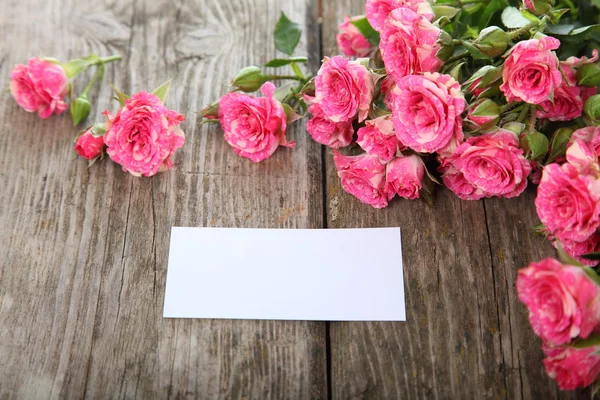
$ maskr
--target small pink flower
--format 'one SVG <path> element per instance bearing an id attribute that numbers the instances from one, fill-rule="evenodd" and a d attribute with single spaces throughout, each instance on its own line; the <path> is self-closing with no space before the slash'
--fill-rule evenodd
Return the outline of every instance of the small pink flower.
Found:
<path id="1" fill-rule="evenodd" d="M 31 58 L 26 65 L 17 64 L 11 72 L 10 90 L 17 103 L 24 109 L 29 112 L 37 112 L 41 118 L 45 119 L 54 113 L 60 114 L 67 109 L 67 105 L 63 99 L 68 93 L 69 84 L 68 79 L 62 67 L 54 63 L 38 58 Z"/>
<path id="2" fill-rule="evenodd" d="M 255 97 L 239 93 L 229 93 L 222 97 L 219 103 L 219 117 L 225 139 L 238 155 L 247 158 L 256 163 L 260 162 L 270 157 L 280 145 L 291 148 L 295 147 L 295 142 L 288 142 L 285 137 L 286 129 L 286 116 L 283 107 L 273 96 L 276 87 L 270 82 L 266 82 L 261 88 L 264 97 Z"/>
<path id="3" fill-rule="evenodd" d="M 378 156 L 365 154 L 354 156 L 345 156 L 334 150 L 334 162 L 344 190 L 359 199 L 362 203 L 371 205 L 375 208 L 383 208 L 388 205 L 387 198 L 385 191 L 385 174 L 386 166 L 381 161 Z"/>
<path id="4" fill-rule="evenodd" d="M 186 117 L 165 107 L 157 96 L 146 92 L 138 92 L 125 101 L 125 105 L 117 111 L 115 116 L 106 111 L 102 114 L 107 115 L 106 132 L 103 138 L 107 147 L 106 151 L 112 160 L 122 166 L 123 170 L 137 176 L 151 176 L 161 171 L 171 169 L 173 165 L 171 158 L 175 151 L 183 146 L 185 140 L 185 136 L 179 125 Z"/>
<path id="5" fill-rule="evenodd" d="M 537 213 L 541 221 L 551 234 L 561 241 L 585 241 L 597 230 L 600 225 L 600 182 L 592 177 L 581 175 L 573 165 L 566 163 L 561 166 L 555 163 L 545 166 L 535 202 Z"/>
<path id="6" fill-rule="evenodd" d="M 583 255 L 594 252 L 598 252 L 600 249 L 600 235 L 596 234 L 593 234 L 586 240 L 579 242 L 572 241 L 568 240 L 564 240 L 561 242 L 555 242 L 552 244 L 556 247 L 560 244 L 567 253 L 579 262 L 584 265 L 590 266 L 594 266 L 599 262 L 592 260 L 586 259 L 582 257 Z"/>
<path id="7" fill-rule="evenodd" d="M 535 333 L 545 341 L 550 342 L 556 345 L 568 343 L 576 337 L 587 338 L 598 324 L 600 316 L 600 287 L 590 280 L 583 268 L 569 265 L 564 265 L 550 257 L 539 262 L 530 264 L 527 268 L 519 270 L 516 286 L 519 299 L 526 305 L 529 311 L 530 322 Z"/>
<path id="8" fill-rule="evenodd" d="M 95 137 L 92 133 L 91 128 L 88 128 L 77 138 L 75 146 L 75 151 L 82 157 L 88 160 L 91 160 L 101 155 L 103 151 L 104 147 L 104 140 L 103 136 Z"/>
<path id="9" fill-rule="evenodd" d="M 466 103 L 459 84 L 450 76 L 437 73 L 425 73 L 421 75 L 413 75 L 407 76 L 398 81 L 392 93 L 393 98 L 392 111 L 395 131 L 400 142 L 418 152 L 426 152 L 431 153 L 446 147 L 454 137 L 460 142 L 463 138 L 461 113 L 464 111 Z"/>
<path id="10" fill-rule="evenodd" d="M 595 346 L 582 348 L 578 348 L 567 346 L 561 346 L 555 347 L 548 345 L 544 345 L 543 350 L 547 357 L 543 361 L 547 373 L 551 378 L 556 380 L 561 390 L 574 390 L 578 388 L 583 388 L 590 385 L 600 377 L 600 346 Z"/>
<path id="11" fill-rule="evenodd" d="M 419 192 L 422 187 L 422 181 L 425 168 L 422 159 L 416 155 L 397 157 L 390 161 L 386 166 L 386 181 L 385 190 L 388 195 L 388 200 L 390 200 L 397 194 L 401 197 L 413 200 L 419 197 Z"/>
<path id="12" fill-rule="evenodd" d="M 533 39 L 522 41 L 516 44 L 504 64 L 503 75 L 503 83 L 500 88 L 506 96 L 508 102 L 515 101 L 523 101 L 534 104 L 541 104 L 549 98 L 562 83 L 562 76 L 558 66 L 558 59 L 554 51 L 560 46 L 560 41 L 552 37 L 545 36 L 539 39 Z"/>
<path id="13" fill-rule="evenodd" d="M 340 56 L 330 58 L 326 57 L 315 79 L 315 102 L 319 104 L 324 114 L 334 122 L 343 122 L 352 121 L 358 113 L 359 122 L 363 121 L 367 116 L 373 96 L 375 83 L 374 79 L 369 70 L 357 61 L 352 61 Z"/>
<path id="14" fill-rule="evenodd" d="M 351 143 L 354 134 L 354 130 L 351 122 L 334 122 L 324 115 L 319 104 L 314 103 L 309 106 L 308 111 L 313 117 L 307 121 L 306 129 L 313 139 L 319 143 L 330 147 L 336 149 L 347 146 Z"/>
<path id="15" fill-rule="evenodd" d="M 571 137 L 571 141 L 581 140 L 590 144 L 595 150 L 596 154 L 600 155 L 600 127 L 588 126 L 574 131 Z"/>
<path id="16" fill-rule="evenodd" d="M 387 115 L 371 120 L 365 121 L 366 126 L 359 129 L 357 133 L 358 135 L 357 144 L 369 154 L 374 154 L 379 156 L 382 161 L 388 161 L 395 157 L 396 153 L 400 144 L 394 132 L 391 116 Z"/>
<path id="17" fill-rule="evenodd" d="M 458 147 L 449 160 L 450 167 L 443 176 L 444 181 L 448 187 L 456 193 L 458 197 L 468 200 L 495 196 L 508 198 L 515 197 L 522 193 L 527 185 L 527 178 L 532 170 L 529 162 L 523 155 L 523 150 L 519 148 L 519 144 L 516 133 L 500 128 L 494 132 L 472 137 Z"/>
<path id="18" fill-rule="evenodd" d="M 414 12 L 424 16 L 429 21 L 433 21 L 434 13 L 427 0 L 366 0 L 366 16 L 369 22 L 374 29 L 380 32 L 383 30 L 385 22 L 391 12 L 400 7 L 406 7 Z"/>
<path id="19" fill-rule="evenodd" d="M 345 17 L 344 22 L 339 27 L 340 32 L 336 37 L 338 45 L 341 50 L 346 56 L 367 57 L 370 55 L 374 48 L 372 44 L 368 41 L 351 22 L 363 18 L 363 16 L 359 16 L 357 17 Z"/>
<path id="20" fill-rule="evenodd" d="M 426 72 L 435 72 L 441 67 L 442 61 L 436 56 L 441 47 L 438 41 L 441 30 L 428 21 L 424 16 L 418 14 L 406 7 L 394 9 L 386 21 L 381 38 L 380 49 L 387 73 L 398 83 L 404 76 Z"/>

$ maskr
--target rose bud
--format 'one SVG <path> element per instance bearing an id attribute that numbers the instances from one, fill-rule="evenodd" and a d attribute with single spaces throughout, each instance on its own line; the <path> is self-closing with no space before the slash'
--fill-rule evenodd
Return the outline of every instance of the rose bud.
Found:
<path id="1" fill-rule="evenodd" d="M 219 101 L 217 101 L 207 106 L 199 112 L 203 118 L 213 120 L 218 120 L 219 116 Z"/>
<path id="2" fill-rule="evenodd" d="M 552 0 L 524 0 L 524 5 L 528 10 L 536 15 L 542 15 L 548 13 L 553 7 L 556 1 Z"/>
<path id="3" fill-rule="evenodd" d="M 104 141 L 103 136 L 95 137 L 92 131 L 92 127 L 88 128 L 77 138 L 75 146 L 75 151 L 82 157 L 88 160 L 92 160 L 97 157 L 101 155 L 104 151 Z"/>
<path id="4" fill-rule="evenodd" d="M 493 84 L 497 84 L 500 80 L 502 76 L 502 72 L 499 67 L 491 66 L 484 66 L 473 74 L 464 84 L 467 90 L 476 96 L 479 96 L 488 90 Z"/>
<path id="5" fill-rule="evenodd" d="M 493 101 L 487 98 L 482 98 L 475 101 L 470 107 L 467 114 L 467 122 L 470 122 L 471 128 L 475 130 L 484 129 L 488 129 L 496 125 L 499 121 L 500 111 L 499 106 Z"/>
<path id="6" fill-rule="evenodd" d="M 600 95 L 594 95 L 589 98 L 585 103 L 584 108 L 585 113 L 590 119 L 595 120 L 600 120 Z"/>
<path id="7" fill-rule="evenodd" d="M 338 46 L 346 56 L 367 57 L 370 55 L 374 47 L 361 33 L 356 26 L 353 25 L 352 22 L 364 18 L 363 16 L 358 16 L 356 17 L 345 17 L 344 22 L 339 27 L 340 32 L 336 37 Z"/>
<path id="8" fill-rule="evenodd" d="M 600 65 L 593 63 L 589 64 L 585 64 L 578 68 L 577 73 L 577 79 L 579 84 L 586 87 L 595 87 L 600 85 Z"/>
<path id="9" fill-rule="evenodd" d="M 497 57 L 505 52 L 510 39 L 507 33 L 500 28 L 495 26 L 485 28 L 481 31 L 478 37 L 474 42 L 474 46 L 484 54 L 490 57 Z"/>
<path id="10" fill-rule="evenodd" d="M 244 92 L 253 92 L 258 90 L 266 81 L 266 77 L 258 67 L 254 66 L 248 66 L 239 71 L 233 80 L 231 84 L 234 87 Z"/>
<path id="11" fill-rule="evenodd" d="M 87 119 L 91 109 L 91 105 L 86 95 L 82 95 L 74 100 L 71 104 L 70 109 L 72 120 L 75 127 Z"/>

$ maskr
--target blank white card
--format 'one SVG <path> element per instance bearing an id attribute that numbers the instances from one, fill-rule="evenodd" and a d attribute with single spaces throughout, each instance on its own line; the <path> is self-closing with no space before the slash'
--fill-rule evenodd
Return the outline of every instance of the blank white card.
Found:
<path id="1" fill-rule="evenodd" d="M 172 227 L 164 309 L 164 318 L 208 318 L 233 319 L 370 321 L 405 321 L 405 308 L 400 228 L 350 229 L 244 229 Z"/>

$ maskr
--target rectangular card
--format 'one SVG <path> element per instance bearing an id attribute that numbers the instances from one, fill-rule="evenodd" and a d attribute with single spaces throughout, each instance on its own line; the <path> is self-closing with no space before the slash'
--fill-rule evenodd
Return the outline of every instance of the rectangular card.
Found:
<path id="1" fill-rule="evenodd" d="M 164 309 L 163 316 L 169 318 L 263 319 L 272 320 L 388 321 L 405 321 L 405 307 L 400 228 L 342 229 L 252 229 L 172 227 Z"/>

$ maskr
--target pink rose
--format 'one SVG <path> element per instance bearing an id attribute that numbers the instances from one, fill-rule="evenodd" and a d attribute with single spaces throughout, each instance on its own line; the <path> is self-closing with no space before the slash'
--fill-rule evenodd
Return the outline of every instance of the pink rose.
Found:
<path id="1" fill-rule="evenodd" d="M 519 269 L 516 285 L 518 297 L 527 307 L 529 311 L 529 319 L 535 333 L 545 341 L 558 345 L 569 342 L 576 337 L 587 338 L 598 324 L 600 316 L 600 287 L 589 279 L 582 267 L 564 265 L 550 257 L 539 262 L 530 264 L 527 268 Z"/>
<path id="2" fill-rule="evenodd" d="M 384 161 L 388 161 L 395 157 L 396 153 L 400 144 L 394 132 L 391 116 L 387 115 L 371 120 L 365 121 L 366 126 L 359 129 L 357 133 L 358 135 L 357 144 L 369 154 L 373 154 L 377 155 Z"/>
<path id="3" fill-rule="evenodd" d="M 461 142 L 463 137 L 461 113 L 464 111 L 466 103 L 459 84 L 450 76 L 437 73 L 424 73 L 424 75 L 413 75 L 407 76 L 398 81 L 392 93 L 393 99 L 392 110 L 394 126 L 398 139 L 405 145 L 418 152 L 426 152 L 431 153 L 441 149 L 449 143 L 454 136 Z"/>
<path id="4" fill-rule="evenodd" d="M 549 100 L 543 101 L 536 113 L 538 118 L 546 118 L 552 121 L 569 121 L 581 116 L 583 108 L 583 101 L 581 95 L 581 89 L 576 86 L 570 86 L 563 84 L 554 91 L 554 97 L 553 101 Z"/>
<path id="5" fill-rule="evenodd" d="M 396 9 L 402 7 L 406 7 L 414 12 L 424 16 L 429 21 L 433 21 L 434 15 L 433 11 L 427 0 L 366 0 L 366 18 L 374 29 L 380 32 L 383 30 L 385 22 L 391 12 Z"/>
<path id="6" fill-rule="evenodd" d="M 296 142 L 287 142 L 285 135 L 286 131 L 286 116 L 283 107 L 273 96 L 276 87 L 270 82 L 266 82 L 260 89 L 264 96 L 259 98 L 240 93 L 229 93 L 222 97 L 219 103 L 219 116 L 225 139 L 238 155 L 247 158 L 256 163 L 268 158 L 274 153 L 278 146 L 293 148 Z"/>
<path id="7" fill-rule="evenodd" d="M 562 76 L 558 66 L 558 59 L 554 51 L 560 46 L 560 41 L 554 37 L 545 36 L 539 39 L 533 39 L 522 41 L 516 44 L 504 64 L 503 75 L 503 84 L 499 87 L 504 93 L 508 102 L 515 101 L 523 101 L 534 104 L 541 104 L 549 98 L 562 83 Z"/>
<path id="8" fill-rule="evenodd" d="M 450 167 L 443 176 L 444 181 L 449 188 L 456 193 L 458 197 L 468 200 L 494 196 L 509 198 L 517 196 L 523 192 L 527 185 L 527 178 L 532 170 L 529 162 L 523 155 L 523 150 L 519 148 L 519 144 L 516 134 L 511 131 L 499 128 L 494 132 L 472 137 L 458 147 L 449 160 Z M 474 189 L 467 189 L 470 184 Z"/>
<path id="9" fill-rule="evenodd" d="M 591 144 L 580 140 L 575 140 L 569 144 L 566 153 L 567 162 L 575 167 L 580 174 L 598 176 L 600 171 L 600 168 L 598 164 L 598 156 Z"/>
<path id="10" fill-rule="evenodd" d="M 596 153 L 600 155 L 600 127 L 588 126 L 574 131 L 571 137 L 571 141 L 580 140 L 589 143 L 594 149 Z"/>
<path id="11" fill-rule="evenodd" d="M 41 118 L 45 119 L 54 113 L 59 114 L 67 109 L 67 105 L 62 99 L 67 95 L 69 86 L 68 79 L 62 67 L 54 63 L 38 58 L 31 58 L 26 65 L 17 64 L 11 72 L 10 90 L 17 103 L 24 109 L 29 112 L 37 112 Z"/>
<path id="12" fill-rule="evenodd" d="M 308 112 L 312 114 L 312 118 L 308 120 L 306 127 L 307 131 L 313 138 L 317 142 L 335 149 L 347 146 L 351 143 L 353 136 L 354 130 L 351 122 L 334 122 L 332 121 L 324 115 L 319 104 L 314 103 L 309 106 Z"/>
<path id="13" fill-rule="evenodd" d="M 423 16 L 418 14 L 405 6 L 392 11 L 387 20 L 381 38 L 380 49 L 387 73 L 398 83 L 404 76 L 425 72 L 436 72 L 443 63 L 436 55 L 442 46 L 437 42 L 442 31 Z"/>
<path id="14" fill-rule="evenodd" d="M 592 260 L 586 259 L 581 256 L 591 253 L 600 251 L 600 235 L 596 234 L 593 234 L 586 240 L 579 242 L 565 240 L 560 243 L 567 254 L 571 256 L 579 262 L 584 265 L 590 266 L 594 266 L 599 262 Z M 559 242 L 554 242 L 552 246 L 557 247 L 559 244 Z"/>
<path id="15" fill-rule="evenodd" d="M 551 234 L 561 241 L 585 241 L 597 230 L 600 225 L 600 182 L 592 177 L 581 175 L 573 165 L 567 163 L 560 166 L 554 163 L 544 167 L 535 202 L 537 213 L 541 221 Z"/>
<path id="16" fill-rule="evenodd" d="M 596 346 L 591 347 L 579 348 L 564 346 L 553 347 L 548 345 L 544 345 L 543 350 L 547 356 L 543 361 L 547 373 L 551 378 L 556 380 L 561 390 L 574 390 L 578 388 L 582 388 L 590 385 L 598 379 L 600 375 L 600 347 Z"/>
<path id="17" fill-rule="evenodd" d="M 186 117 L 165 107 L 157 96 L 146 92 L 138 92 L 125 101 L 125 105 L 113 116 L 107 110 L 103 114 L 108 116 L 104 141 L 107 147 L 106 152 L 113 161 L 121 165 L 124 171 L 136 176 L 151 176 L 160 171 L 171 169 L 173 165 L 171 157 L 176 150 L 182 147 L 185 141 L 184 133 L 179 125 Z"/>
<path id="18" fill-rule="evenodd" d="M 340 32 L 336 37 L 338 45 L 341 50 L 346 56 L 367 57 L 370 55 L 374 48 L 372 44 L 368 41 L 352 23 L 353 20 L 363 19 L 362 15 L 357 17 L 345 17 L 344 22 L 339 27 Z"/>
<path id="19" fill-rule="evenodd" d="M 92 133 L 91 128 L 88 128 L 77 138 L 75 146 L 75 151 L 82 157 L 88 160 L 91 160 L 101 155 L 104 149 L 104 140 L 103 136 L 95 137 Z"/>
<path id="20" fill-rule="evenodd" d="M 411 156 L 396 157 L 386 165 L 386 179 L 385 190 L 388 195 L 388 200 L 391 200 L 396 193 L 401 197 L 413 200 L 419 197 L 419 192 L 422 187 L 422 181 L 425 167 L 421 158 L 416 155 L 409 155 Z"/>
<path id="21" fill-rule="evenodd" d="M 385 191 L 385 173 L 386 167 L 376 155 L 363 154 L 356 156 L 345 156 L 334 150 L 334 162 L 344 190 L 356 197 L 363 203 L 368 204 L 376 208 L 382 208 L 386 207 L 388 203 Z"/>
<path id="22" fill-rule="evenodd" d="M 352 121 L 358 113 L 359 122 L 363 121 L 367 116 L 373 96 L 375 83 L 373 76 L 368 69 L 356 61 L 352 61 L 340 56 L 325 58 L 315 80 L 315 102 L 319 104 L 325 115 L 334 122 L 343 122 Z"/>

